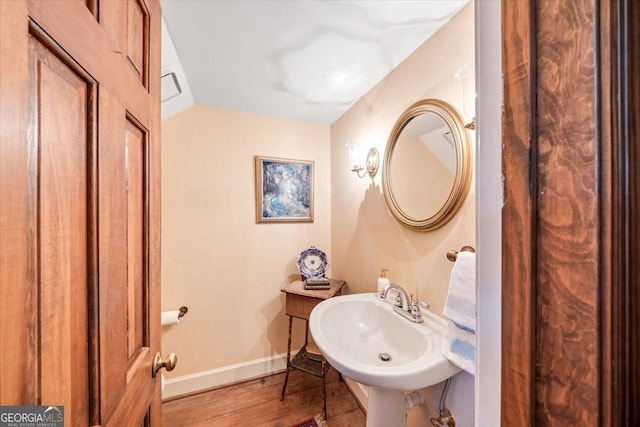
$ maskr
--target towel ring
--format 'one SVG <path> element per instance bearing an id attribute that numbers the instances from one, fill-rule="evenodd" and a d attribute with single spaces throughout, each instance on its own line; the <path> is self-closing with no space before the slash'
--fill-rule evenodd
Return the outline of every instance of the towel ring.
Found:
<path id="1" fill-rule="evenodd" d="M 451 250 L 449 251 L 448 251 L 446 256 L 448 260 L 452 262 L 456 262 L 459 251 Z M 471 252 L 475 253 L 475 249 L 471 246 L 463 246 L 460 251 L 461 252 Z"/>

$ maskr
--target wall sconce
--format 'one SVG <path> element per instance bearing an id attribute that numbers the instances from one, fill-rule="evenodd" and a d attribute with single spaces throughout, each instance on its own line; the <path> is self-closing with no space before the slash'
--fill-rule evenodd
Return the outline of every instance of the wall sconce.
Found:
<path id="1" fill-rule="evenodd" d="M 373 179 L 377 172 L 379 164 L 379 153 L 375 147 L 371 147 L 368 151 L 365 158 L 364 152 L 364 148 L 359 140 L 353 140 L 346 144 L 349 151 L 350 164 L 352 165 L 351 171 L 356 173 L 359 178 L 363 178 L 368 174 Z"/>

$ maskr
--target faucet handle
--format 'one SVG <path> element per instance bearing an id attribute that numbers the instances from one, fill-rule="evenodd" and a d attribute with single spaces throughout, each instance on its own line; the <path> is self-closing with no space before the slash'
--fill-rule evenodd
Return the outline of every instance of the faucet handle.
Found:
<path id="1" fill-rule="evenodd" d="M 430 304 L 424 301 L 418 300 L 417 301 L 418 306 L 426 310 L 430 308 Z"/>
<path id="2" fill-rule="evenodd" d="M 421 317 L 421 314 L 419 306 L 419 300 L 412 294 L 410 298 L 410 311 L 412 316 L 418 318 L 416 317 Z"/>
<path id="3" fill-rule="evenodd" d="M 391 286 L 390 284 L 386 284 L 379 290 L 378 294 L 378 298 L 383 301 L 386 300 L 387 294 Z"/>
<path id="4" fill-rule="evenodd" d="M 396 289 L 395 288 L 396 294 L 395 300 L 394 302 L 396 307 L 402 307 L 402 299 L 400 290 Z"/>
<path id="5" fill-rule="evenodd" d="M 426 309 L 430 308 L 430 304 L 424 301 L 418 299 L 416 295 L 415 297 L 413 293 L 410 297 L 411 306 L 416 305 L 416 307 L 419 307 L 426 310 Z"/>

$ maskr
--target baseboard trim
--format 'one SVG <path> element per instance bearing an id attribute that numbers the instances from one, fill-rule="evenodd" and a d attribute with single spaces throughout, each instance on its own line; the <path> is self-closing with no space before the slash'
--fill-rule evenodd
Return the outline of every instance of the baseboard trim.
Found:
<path id="1" fill-rule="evenodd" d="M 286 369 L 286 353 L 271 356 L 209 370 L 166 379 L 165 387 L 162 393 L 162 397 L 163 401 L 170 400 L 223 386 L 241 382 L 280 372 Z"/>
<path id="2" fill-rule="evenodd" d="M 368 387 L 357 382 L 349 378 L 342 376 L 345 382 L 351 393 L 355 398 L 360 407 L 364 411 L 365 415 L 367 411 L 368 395 Z"/>

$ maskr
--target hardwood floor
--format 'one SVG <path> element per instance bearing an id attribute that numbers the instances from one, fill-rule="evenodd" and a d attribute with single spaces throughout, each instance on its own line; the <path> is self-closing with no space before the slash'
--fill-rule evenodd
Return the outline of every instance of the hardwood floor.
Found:
<path id="1" fill-rule="evenodd" d="M 284 373 L 250 381 L 163 403 L 163 427 L 256 427 L 260 426 L 279 427 L 288 427 L 296 423 L 314 416 L 322 412 L 322 379 L 294 369 L 290 373 L 287 391 L 284 401 L 280 401 L 281 388 L 284 381 Z M 365 416 L 344 382 L 340 382 L 336 371 L 332 368 L 327 375 L 327 427 L 357 427 L 366 425 Z"/>

